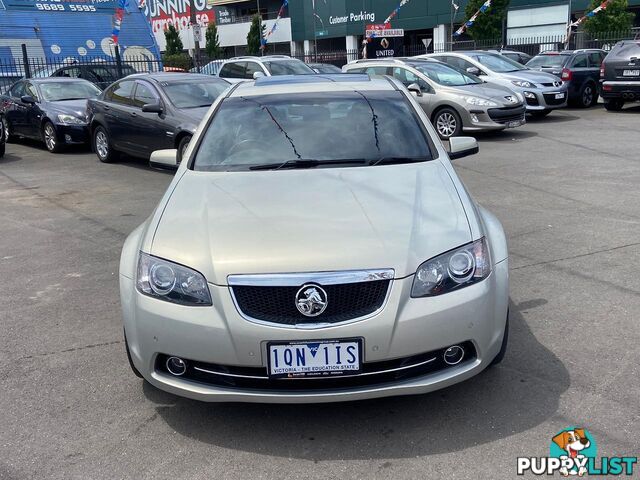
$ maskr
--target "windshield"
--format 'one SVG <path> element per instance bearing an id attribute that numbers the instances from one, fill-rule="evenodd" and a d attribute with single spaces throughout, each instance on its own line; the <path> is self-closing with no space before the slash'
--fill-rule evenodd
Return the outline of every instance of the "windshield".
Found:
<path id="1" fill-rule="evenodd" d="M 552 68 L 555 67 L 563 67 L 569 57 L 568 55 L 538 55 L 530 60 L 527 64 L 527 67 L 533 68 L 546 67 Z"/>
<path id="2" fill-rule="evenodd" d="M 97 96 L 101 93 L 101 90 L 89 82 L 79 81 L 75 82 L 48 82 L 39 84 L 43 99 L 47 101 L 56 101 L 93 98 Z"/>
<path id="3" fill-rule="evenodd" d="M 459 86 L 483 83 L 479 78 L 452 66 L 437 62 L 424 62 L 419 64 L 413 64 L 412 66 L 433 81 L 441 85 L 450 86 Z"/>
<path id="4" fill-rule="evenodd" d="M 376 161 L 382 158 L 408 158 L 428 161 L 432 156 L 427 139 L 411 106 L 400 91 L 385 91 L 365 92 L 351 91 L 304 94 L 269 95 L 231 98 L 223 101 L 208 128 L 196 155 L 193 169 L 208 171 L 248 170 L 252 165 L 301 160 L 337 161 L 354 160 Z"/>
<path id="5" fill-rule="evenodd" d="M 314 74 L 315 72 L 300 60 L 292 59 L 290 60 L 264 61 L 263 63 L 272 75 L 285 75 L 308 74 Z"/>
<path id="6" fill-rule="evenodd" d="M 226 90 L 229 84 L 222 80 L 201 80 L 199 81 L 180 82 L 172 83 L 168 82 L 163 84 L 164 91 L 176 108 L 193 108 L 210 106 L 222 92 Z"/>
<path id="7" fill-rule="evenodd" d="M 526 68 L 522 65 L 504 56 L 492 54 L 478 54 L 473 56 L 477 59 L 476 60 L 489 69 L 498 73 L 504 73 L 525 70 Z"/>

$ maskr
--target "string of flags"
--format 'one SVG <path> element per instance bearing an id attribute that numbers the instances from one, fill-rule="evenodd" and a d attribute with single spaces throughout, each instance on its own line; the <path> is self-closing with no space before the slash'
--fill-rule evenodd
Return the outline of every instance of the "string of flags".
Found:
<path id="1" fill-rule="evenodd" d="M 112 40 L 114 45 L 118 44 L 119 35 L 124 15 L 124 11 L 126 6 L 127 0 L 118 0 L 117 7 L 114 16 L 113 21 Z"/>
<path id="2" fill-rule="evenodd" d="M 402 7 L 407 4 L 410 0 L 402 0 L 399 4 L 391 13 L 385 20 L 383 23 L 388 28 L 390 28 L 390 23 L 393 18 L 397 15 Z M 377 35 L 375 31 L 374 31 L 367 37 L 367 41 L 370 41 L 371 38 L 375 38 Z"/>
<path id="3" fill-rule="evenodd" d="M 570 27 L 575 27 L 579 25 L 584 21 L 589 18 L 594 16 L 598 13 L 603 10 L 606 10 L 607 6 L 611 3 L 612 0 L 606 0 L 597 7 L 580 18 L 574 22 L 570 24 Z"/>
<path id="4" fill-rule="evenodd" d="M 486 0 L 485 2 L 474 15 L 465 22 L 459 29 L 454 32 L 454 36 L 462 35 L 465 31 L 473 25 L 477 17 L 481 14 L 485 12 L 490 8 L 492 0 Z"/>
<path id="5" fill-rule="evenodd" d="M 288 0 L 283 0 L 283 3 L 278 12 L 277 17 L 271 29 L 266 33 L 265 37 L 261 40 L 261 44 L 260 48 L 262 49 L 266 48 L 266 46 L 268 39 L 275 31 L 277 27 L 279 21 L 284 14 L 285 9 L 288 5 Z"/>

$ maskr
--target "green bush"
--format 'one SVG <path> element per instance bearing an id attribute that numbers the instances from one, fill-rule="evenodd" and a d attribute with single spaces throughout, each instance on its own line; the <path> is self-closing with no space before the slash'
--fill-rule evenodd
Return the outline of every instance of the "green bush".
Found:
<path id="1" fill-rule="evenodd" d="M 170 24 L 164 31 L 166 46 L 165 50 L 167 55 L 173 55 L 178 54 L 182 52 L 184 48 L 178 32 L 174 26 Z"/>
<path id="2" fill-rule="evenodd" d="M 625 33 L 629 31 L 633 25 L 634 18 L 634 14 L 628 11 L 628 0 L 613 0 L 606 9 L 587 19 L 584 24 L 585 30 L 591 34 L 614 33 Z M 600 0 L 592 0 L 587 11 L 591 11 L 602 3 Z"/>
<path id="3" fill-rule="evenodd" d="M 190 56 L 185 53 L 169 54 L 166 53 L 162 55 L 163 66 L 168 67 L 175 67 L 184 69 L 189 70 L 192 66 L 192 60 Z"/>

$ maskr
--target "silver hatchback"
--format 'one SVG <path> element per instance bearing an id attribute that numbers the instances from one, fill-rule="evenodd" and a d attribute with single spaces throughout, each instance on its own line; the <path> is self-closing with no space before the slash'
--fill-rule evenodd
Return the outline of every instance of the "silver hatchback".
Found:
<path id="1" fill-rule="evenodd" d="M 441 139 L 446 139 L 459 135 L 463 132 L 498 130 L 522 126 L 525 122 L 525 108 L 522 96 L 503 86 L 490 84 L 460 69 L 435 60 L 405 59 L 358 61 L 345 65 L 342 70 L 349 73 L 365 73 L 375 75 L 390 75 L 402 82 L 414 95 L 417 101 L 431 120 Z"/>

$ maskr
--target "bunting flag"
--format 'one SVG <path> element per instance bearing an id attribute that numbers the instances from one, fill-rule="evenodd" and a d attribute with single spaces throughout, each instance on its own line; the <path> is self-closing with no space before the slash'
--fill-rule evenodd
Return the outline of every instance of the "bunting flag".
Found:
<path id="1" fill-rule="evenodd" d="M 390 23 L 390 22 L 398 13 L 403 6 L 407 4 L 410 0 L 401 0 L 399 5 L 395 8 L 383 23 L 386 24 Z"/>
<path id="2" fill-rule="evenodd" d="M 122 23 L 124 16 L 124 11 L 126 6 L 127 0 L 118 0 L 118 4 L 114 16 L 113 21 L 112 40 L 114 45 L 117 45 L 121 28 Z"/>
<path id="3" fill-rule="evenodd" d="M 278 12 L 277 17 L 271 29 L 266 33 L 265 37 L 261 40 L 261 44 L 260 48 L 262 49 L 266 48 L 266 46 L 268 39 L 275 31 L 277 27 L 279 21 L 285 13 L 285 9 L 288 5 L 288 0 L 283 0 L 283 3 Z"/>
<path id="4" fill-rule="evenodd" d="M 591 11 L 587 13 L 574 22 L 568 24 L 567 32 L 566 37 L 565 44 L 568 46 L 571 36 L 573 32 L 573 28 L 578 26 L 587 19 L 593 17 L 601 11 L 606 10 L 607 6 L 611 3 L 612 0 L 606 0 L 597 7 Z"/>
<path id="5" fill-rule="evenodd" d="M 462 35 L 465 31 L 473 25 L 477 17 L 481 14 L 486 12 L 490 8 L 492 0 L 486 0 L 485 2 L 474 15 L 465 22 L 453 35 L 456 36 Z"/>

